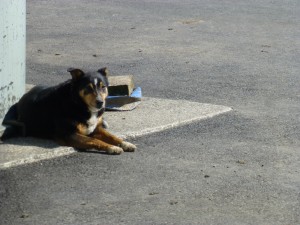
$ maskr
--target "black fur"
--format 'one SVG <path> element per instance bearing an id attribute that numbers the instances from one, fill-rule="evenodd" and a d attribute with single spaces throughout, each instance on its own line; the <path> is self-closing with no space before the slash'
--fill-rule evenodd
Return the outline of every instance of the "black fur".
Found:
<path id="1" fill-rule="evenodd" d="M 63 139 L 73 134 L 76 130 L 76 124 L 81 123 L 86 124 L 91 115 L 88 107 L 79 95 L 79 91 L 94 80 L 96 78 L 101 80 L 105 86 L 108 86 L 108 81 L 106 76 L 102 73 L 101 69 L 96 72 L 86 73 L 78 78 L 73 78 L 63 83 L 53 87 L 37 86 L 32 89 L 21 98 L 19 102 L 14 105 L 9 111 L 14 113 L 13 115 L 15 123 L 7 122 L 9 120 L 4 120 L 3 123 L 7 128 L 1 138 L 2 140 L 21 135 L 55 139 Z M 104 107 L 98 112 L 98 116 L 102 115 L 104 111 Z"/>

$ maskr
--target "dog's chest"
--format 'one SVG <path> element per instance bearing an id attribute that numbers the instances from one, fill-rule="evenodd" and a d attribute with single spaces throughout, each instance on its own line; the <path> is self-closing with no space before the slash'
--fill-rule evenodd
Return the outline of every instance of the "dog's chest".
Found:
<path id="1" fill-rule="evenodd" d="M 78 133 L 85 135 L 89 135 L 94 132 L 95 129 L 99 123 L 101 117 L 99 117 L 97 113 L 93 113 L 88 120 L 84 123 L 78 123 L 76 127 Z"/>
<path id="2" fill-rule="evenodd" d="M 86 131 L 87 134 L 91 134 L 95 129 L 98 123 L 98 120 L 97 113 L 93 113 L 87 122 L 87 126 Z"/>

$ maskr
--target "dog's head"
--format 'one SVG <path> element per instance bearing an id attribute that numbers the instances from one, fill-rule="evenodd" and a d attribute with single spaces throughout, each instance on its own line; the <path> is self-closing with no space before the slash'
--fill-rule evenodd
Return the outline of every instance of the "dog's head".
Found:
<path id="1" fill-rule="evenodd" d="M 70 68 L 69 67 L 68 72 L 70 72 L 72 76 L 73 91 L 76 91 L 81 99 L 86 105 L 91 112 L 97 112 L 105 107 L 105 100 L 108 95 L 108 82 L 107 75 L 108 77 L 108 72 L 107 68 L 102 68 L 97 71 L 93 72 L 84 72 L 80 69 Z"/>

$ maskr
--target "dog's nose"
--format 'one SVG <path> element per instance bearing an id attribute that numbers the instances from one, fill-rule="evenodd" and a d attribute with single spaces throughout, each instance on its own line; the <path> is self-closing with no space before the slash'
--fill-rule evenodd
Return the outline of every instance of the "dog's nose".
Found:
<path id="1" fill-rule="evenodd" d="M 103 105 L 103 101 L 101 100 L 96 100 L 96 106 L 97 108 L 101 108 Z"/>

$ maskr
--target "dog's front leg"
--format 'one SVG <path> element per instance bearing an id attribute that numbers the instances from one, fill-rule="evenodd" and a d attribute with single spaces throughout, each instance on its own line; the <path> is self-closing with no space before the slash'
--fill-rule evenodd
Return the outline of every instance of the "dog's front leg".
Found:
<path id="1" fill-rule="evenodd" d="M 112 145 L 101 140 L 95 139 L 97 138 L 89 137 L 81 134 L 75 133 L 77 134 L 74 134 L 70 137 L 64 140 L 65 145 L 71 146 L 75 148 L 82 149 L 90 149 L 94 148 L 98 150 L 102 150 L 110 154 L 121 154 L 123 151 L 123 149 L 117 146 Z"/>
<path id="2" fill-rule="evenodd" d="M 94 132 L 92 133 L 91 137 L 93 137 L 110 144 L 121 147 L 124 151 L 131 152 L 135 151 L 136 150 L 136 146 L 133 144 L 129 142 L 127 142 L 121 139 L 110 133 L 102 127 L 101 126 L 97 126 Z"/>

